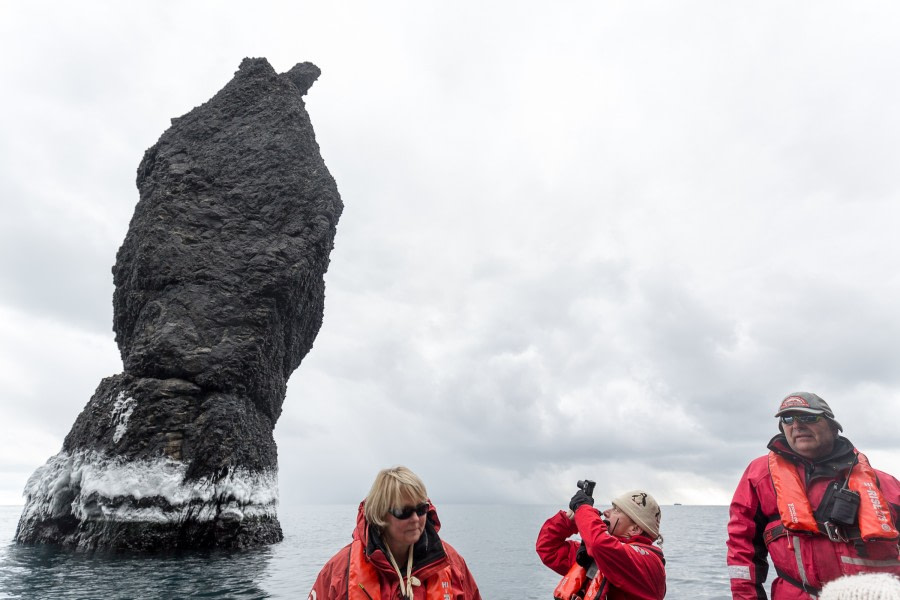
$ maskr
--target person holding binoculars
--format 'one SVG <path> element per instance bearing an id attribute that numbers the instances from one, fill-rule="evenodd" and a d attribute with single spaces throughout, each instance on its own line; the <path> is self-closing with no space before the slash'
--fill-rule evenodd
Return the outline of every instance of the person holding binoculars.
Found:
<path id="1" fill-rule="evenodd" d="M 536 550 L 543 564 L 564 576 L 554 592 L 554 600 L 662 600 L 666 592 L 665 561 L 662 550 L 654 542 L 663 543 L 659 532 L 661 512 L 658 504 L 651 495 L 641 490 L 629 491 L 614 499 L 611 507 L 601 513 L 593 507 L 593 480 L 578 481 L 578 490 L 571 499 L 568 511 L 562 510 L 547 520 L 540 530 L 536 544 Z M 577 533 L 581 536 L 581 542 L 567 539 Z"/>
<path id="2" fill-rule="evenodd" d="M 771 586 L 772 600 L 805 600 L 818 597 L 827 583 L 843 576 L 871 572 L 883 572 L 900 575 L 897 520 L 900 509 L 900 482 L 892 476 L 871 467 L 867 458 L 847 439 L 839 434 L 842 429 L 829 405 L 815 393 L 795 392 L 783 399 L 776 414 L 780 431 L 768 444 L 769 453 L 752 461 L 737 486 L 730 508 L 727 561 L 733 600 L 766 599 L 765 583 L 770 558 L 777 574 Z"/>

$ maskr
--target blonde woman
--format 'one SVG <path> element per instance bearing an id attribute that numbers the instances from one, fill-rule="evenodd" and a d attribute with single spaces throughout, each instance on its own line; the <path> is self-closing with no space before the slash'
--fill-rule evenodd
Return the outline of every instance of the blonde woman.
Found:
<path id="1" fill-rule="evenodd" d="M 321 570 L 309 595 L 309 600 L 481 600 L 478 587 L 463 558 L 446 542 L 439 537 L 440 522 L 421 479 L 407 467 L 399 466 L 378 472 L 367 498 L 360 504 L 352 542 L 332 557 Z"/>

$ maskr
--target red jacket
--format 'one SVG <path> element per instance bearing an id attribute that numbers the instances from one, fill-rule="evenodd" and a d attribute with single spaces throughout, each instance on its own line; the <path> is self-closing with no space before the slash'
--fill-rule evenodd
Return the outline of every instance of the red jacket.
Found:
<path id="1" fill-rule="evenodd" d="M 449 565 L 451 569 L 451 586 L 454 593 L 452 600 L 482 600 L 477 585 L 463 558 L 446 542 L 439 538 L 440 523 L 434 507 L 430 505 L 425 529 L 418 542 L 414 545 L 413 558 L 413 575 L 423 582 Z M 359 507 L 353 538 L 365 544 L 365 556 L 377 572 L 380 585 L 380 600 L 394 600 L 399 598 L 399 579 L 385 552 L 385 547 L 378 532 L 365 521 L 363 501 Z M 350 545 L 348 544 L 328 561 L 320 572 L 309 595 L 309 600 L 340 600 L 348 598 L 348 568 L 350 560 Z M 419 586 L 414 589 L 414 600 L 425 599 L 425 586 Z"/>
<path id="2" fill-rule="evenodd" d="M 544 564 L 561 575 L 565 575 L 574 563 L 580 543 L 567 538 L 578 533 L 584 542 L 589 555 L 596 562 L 601 573 L 606 576 L 609 583 L 608 600 L 660 600 L 665 597 L 666 587 L 664 561 L 658 548 L 652 546 L 652 540 L 644 536 L 621 538 L 611 535 L 599 512 L 591 506 L 583 505 L 575 513 L 574 520 L 568 518 L 566 511 L 561 511 L 547 520 L 541 528 L 536 544 L 537 553 Z"/>
<path id="3" fill-rule="evenodd" d="M 772 600 L 808 600 L 812 596 L 787 579 L 802 583 L 805 578 L 812 590 L 819 589 L 826 583 L 843 575 L 872 571 L 883 571 L 900 575 L 897 541 L 834 542 L 822 533 L 801 533 L 785 534 L 777 506 L 777 499 L 767 456 L 762 456 L 751 462 L 740 480 L 731 503 L 728 527 L 727 559 L 733 600 L 758 600 L 767 598 L 764 586 L 768 570 L 767 554 L 779 575 L 772 581 Z M 769 448 L 795 465 L 801 481 L 805 483 L 807 497 L 813 510 L 818 509 L 832 483 L 843 480 L 854 459 L 854 448 L 846 438 L 838 437 L 831 455 L 815 462 L 804 459 L 791 450 L 782 433 L 770 440 Z M 900 482 L 890 475 L 875 469 L 879 487 L 890 509 L 895 525 L 900 512 Z"/>

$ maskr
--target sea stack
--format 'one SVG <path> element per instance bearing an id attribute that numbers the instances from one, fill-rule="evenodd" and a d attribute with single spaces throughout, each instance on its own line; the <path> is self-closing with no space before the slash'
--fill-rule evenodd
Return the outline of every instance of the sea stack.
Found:
<path id="1" fill-rule="evenodd" d="M 243 548 L 281 541 L 282 534 L 277 515 L 277 451 L 272 432 L 282 410 L 288 379 L 311 348 L 323 320 L 325 274 L 343 206 L 336 185 L 321 157 L 303 97 L 321 72 L 313 63 L 302 63 L 279 75 L 264 58 L 244 59 L 232 80 L 209 101 L 176 119 L 144 156 L 136 173 L 140 199 L 114 266 L 114 329 L 125 372 L 102 380 L 55 456 L 33 474 L 25 488 L 26 502 L 16 533 L 17 542 L 53 544 L 81 549 L 152 551 L 193 548 Z"/>

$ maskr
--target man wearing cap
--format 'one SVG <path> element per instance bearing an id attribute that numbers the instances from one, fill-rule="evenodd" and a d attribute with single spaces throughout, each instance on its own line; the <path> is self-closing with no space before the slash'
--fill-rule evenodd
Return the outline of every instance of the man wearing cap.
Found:
<path id="1" fill-rule="evenodd" d="M 772 600 L 816 599 L 825 583 L 843 576 L 867 572 L 884 572 L 900 575 L 897 518 L 900 513 L 900 482 L 892 476 L 871 467 L 866 457 L 839 433 L 842 429 L 829 405 L 815 393 L 795 392 L 783 399 L 777 412 L 780 433 L 772 438 L 768 445 L 769 453 L 752 461 L 739 482 L 730 507 L 727 560 L 733 598 L 737 600 L 764 599 L 769 556 L 777 574 L 771 586 Z"/>
<path id="2" fill-rule="evenodd" d="M 584 600 L 629 600 L 634 599 L 661 600 L 666 594 L 664 559 L 662 549 L 652 544 L 663 539 L 659 532 L 661 512 L 658 504 L 650 494 L 640 490 L 626 492 L 612 501 L 612 506 L 601 514 L 593 506 L 593 498 L 580 489 L 570 502 L 568 511 L 562 510 L 547 520 L 540 530 L 536 544 L 536 550 L 543 563 L 564 577 L 561 587 L 579 571 L 591 578 Z M 581 535 L 581 543 L 567 539 L 577 533 Z"/>

